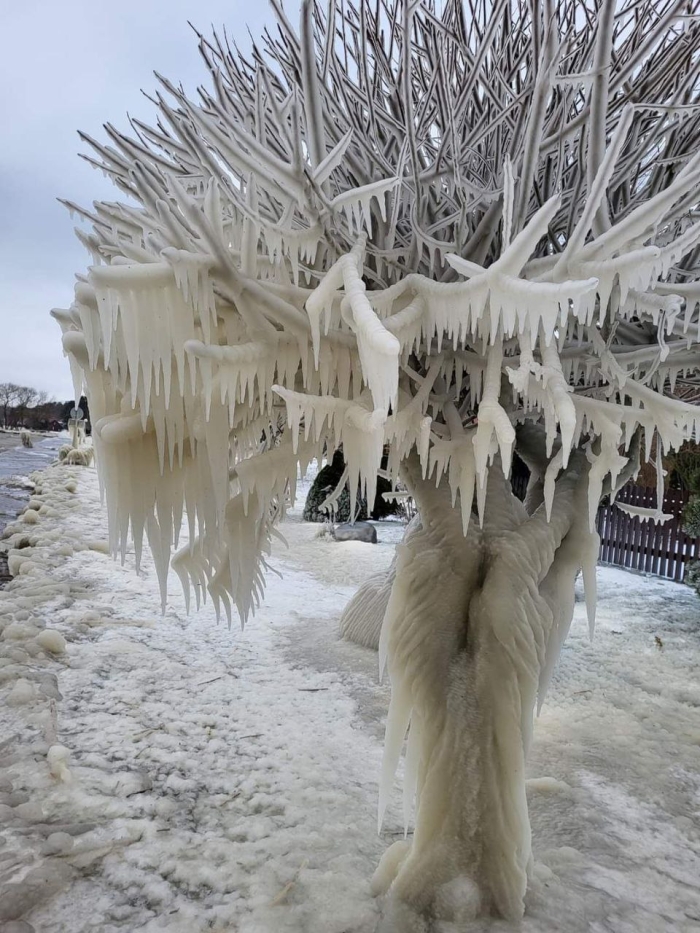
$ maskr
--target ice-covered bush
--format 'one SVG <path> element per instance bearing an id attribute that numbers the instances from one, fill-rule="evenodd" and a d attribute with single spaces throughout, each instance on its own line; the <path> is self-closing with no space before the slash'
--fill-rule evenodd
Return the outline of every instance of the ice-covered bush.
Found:
<path id="1" fill-rule="evenodd" d="M 88 446 L 82 446 L 78 448 L 71 448 L 63 458 L 63 462 L 70 465 L 85 466 L 90 466 L 93 460 L 94 454 L 93 448 Z"/>
<path id="2" fill-rule="evenodd" d="M 108 145 L 88 138 L 90 160 L 110 176 L 124 199 L 69 208 L 92 228 L 78 231 L 94 262 L 78 280 L 73 307 L 57 313 L 79 396 L 85 386 L 93 419 L 95 451 L 107 498 L 112 552 L 125 554 L 130 527 L 138 561 L 144 533 L 152 547 L 165 600 L 167 569 L 186 514 L 190 541 L 171 558 L 187 592 L 207 589 L 217 606 L 246 618 L 261 598 L 272 532 L 301 467 L 343 446 L 352 511 L 358 485 L 372 502 L 383 452 L 390 447 L 386 475 L 403 479 L 420 509 L 421 526 L 399 550 L 378 649 L 393 684 L 379 807 L 384 812 L 405 741 L 405 813 L 416 821 L 413 842 L 390 850 L 374 882 L 377 893 L 389 889 L 401 930 L 412 913 L 446 921 L 479 910 L 520 918 L 532 859 L 524 779 L 534 708 L 542 701 L 573 613 L 575 577 L 582 568 L 591 627 L 594 620 L 597 504 L 636 472 L 642 445 L 655 451 L 662 490 L 661 456 L 697 436 L 700 410 L 669 395 L 675 384 L 698 371 L 700 120 L 697 68 L 700 22 L 677 0 L 444 3 L 303 3 L 298 32 L 276 2 L 277 28 L 246 58 L 219 36 L 199 39 L 211 86 L 191 101 L 180 86 L 162 78 L 155 125 L 133 121 L 130 135 L 107 125 Z M 508 479 L 514 450 L 532 473 L 524 504 L 512 494 Z"/>

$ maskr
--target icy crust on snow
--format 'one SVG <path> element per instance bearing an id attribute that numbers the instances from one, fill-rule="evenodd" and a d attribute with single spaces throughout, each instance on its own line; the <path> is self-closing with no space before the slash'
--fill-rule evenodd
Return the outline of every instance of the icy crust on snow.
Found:
<path id="1" fill-rule="evenodd" d="M 133 549 L 121 568 L 106 555 L 106 523 L 94 470 L 61 466 L 33 476 L 32 523 L 18 519 L 4 534 L 17 575 L 0 593 L 0 697 L 4 728 L 0 753 L 0 922 L 21 921 L 37 933 L 238 930 L 242 933 L 363 933 L 378 923 L 380 907 L 367 881 L 383 850 L 403 834 L 403 815 L 390 803 L 381 840 L 375 837 L 377 783 L 388 689 L 376 684 L 376 655 L 336 639 L 336 621 L 352 590 L 373 570 L 389 570 L 397 528 L 381 528 L 377 547 L 320 540 L 294 509 L 282 528 L 292 547 L 277 554 L 285 581 L 272 577 L 259 623 L 239 633 L 217 625 L 211 608 L 191 624 L 177 595 L 162 619 L 157 574 L 147 553 L 136 575 Z M 538 843 L 522 933 L 589 933 L 591 924 L 644 933 L 694 931 L 700 911 L 700 853 L 692 815 L 700 785 L 697 598 L 678 584 L 604 568 L 601 575 L 597 640 L 589 642 L 581 603 L 574 606 L 574 627 L 555 673 L 532 747 L 526 787 L 532 824 Z M 436 902 L 441 915 L 467 918 L 479 893 L 466 875 L 442 887 Z M 484 918 L 468 925 L 481 933 L 504 933 L 503 922 Z M 394 930 L 425 933 L 416 917 L 397 916 Z M 463 923 L 436 920 L 437 933 L 454 933 Z"/>

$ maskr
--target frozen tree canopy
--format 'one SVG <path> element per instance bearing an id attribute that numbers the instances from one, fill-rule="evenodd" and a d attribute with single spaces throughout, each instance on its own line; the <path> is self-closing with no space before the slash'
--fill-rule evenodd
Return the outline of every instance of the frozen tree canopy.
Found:
<path id="1" fill-rule="evenodd" d="M 673 398 L 673 388 L 700 368 L 700 98 L 700 22 L 694 5 L 676 0 L 582 0 L 317 3 L 304 0 L 298 29 L 274 0 L 277 27 L 245 56 L 223 34 L 198 38 L 210 80 L 194 100 L 160 75 L 154 126 L 134 120 L 128 133 L 106 125 L 106 144 L 84 136 L 93 153 L 85 157 L 112 179 L 122 199 L 69 209 L 92 226 L 78 231 L 94 262 L 77 280 L 73 306 L 57 315 L 79 395 L 85 389 L 93 416 L 95 451 L 108 506 L 112 550 L 123 555 L 130 535 L 139 558 L 145 534 L 155 557 L 163 593 L 170 561 L 186 587 L 245 619 L 261 598 L 271 539 L 300 469 L 343 446 L 351 497 L 361 487 L 371 502 L 383 452 L 389 447 L 388 475 L 406 481 L 420 508 L 421 524 L 400 549 L 379 649 L 393 684 L 380 808 L 385 806 L 407 730 L 405 817 L 417 810 L 414 842 L 390 850 L 374 881 L 412 912 L 458 919 L 479 909 L 520 917 L 531 859 L 523 770 L 536 699 L 541 700 L 573 611 L 573 580 L 583 566 L 591 624 L 595 607 L 596 510 L 602 495 L 615 493 L 657 444 L 659 507 L 644 517 L 661 518 L 662 454 L 699 435 L 700 409 Z M 525 505 L 513 498 L 507 481 L 514 451 L 529 465 L 532 475 Z"/>

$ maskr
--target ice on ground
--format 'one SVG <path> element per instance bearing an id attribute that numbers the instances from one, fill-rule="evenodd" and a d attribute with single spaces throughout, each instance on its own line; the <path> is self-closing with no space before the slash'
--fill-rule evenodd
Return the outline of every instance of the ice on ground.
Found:
<path id="1" fill-rule="evenodd" d="M 305 489 L 282 530 L 291 548 L 276 547 L 273 561 L 284 577 L 270 577 L 263 608 L 243 632 L 216 624 L 211 605 L 187 618 L 175 579 L 167 612 L 161 617 L 158 584 L 150 558 L 136 575 L 132 553 L 122 568 L 96 547 L 107 535 L 94 470 L 60 465 L 35 476 L 36 523 L 9 526 L 6 540 L 22 571 L 0 594 L 0 824 L 0 923 L 21 917 L 40 933 L 237 931 L 250 933 L 371 933 L 380 923 L 381 901 L 371 897 L 370 880 L 383 852 L 404 834 L 400 807 L 389 808 L 382 837 L 376 835 L 377 786 L 389 689 L 377 682 L 377 654 L 339 640 L 336 629 L 343 605 L 366 576 L 389 565 L 402 530 L 398 523 L 379 523 L 377 545 L 332 541 L 299 520 Z M 607 568 L 599 570 L 598 632 L 591 643 L 581 602 L 538 723 L 530 759 L 528 793 L 537 859 L 522 933 L 692 931 L 700 921 L 700 689 L 700 603 L 688 588 Z M 439 931 L 510 929 L 497 921 L 469 922 L 466 916 Z"/>

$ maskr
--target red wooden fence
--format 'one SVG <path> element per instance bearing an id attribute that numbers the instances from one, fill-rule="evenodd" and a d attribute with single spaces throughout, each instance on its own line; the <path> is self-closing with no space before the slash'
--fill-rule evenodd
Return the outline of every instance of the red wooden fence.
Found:
<path id="1" fill-rule="evenodd" d="M 599 509 L 597 517 L 597 529 L 601 539 L 599 559 L 602 563 L 611 564 L 680 581 L 682 582 L 687 561 L 700 558 L 700 538 L 692 538 L 683 531 L 681 525 L 681 513 L 688 499 L 688 493 L 680 490 L 668 490 L 664 496 L 663 512 L 674 517 L 662 525 L 651 521 L 641 522 L 639 518 L 630 516 L 615 505 L 605 505 Z M 627 484 L 618 494 L 617 501 L 647 508 L 656 508 L 656 489 Z"/>

